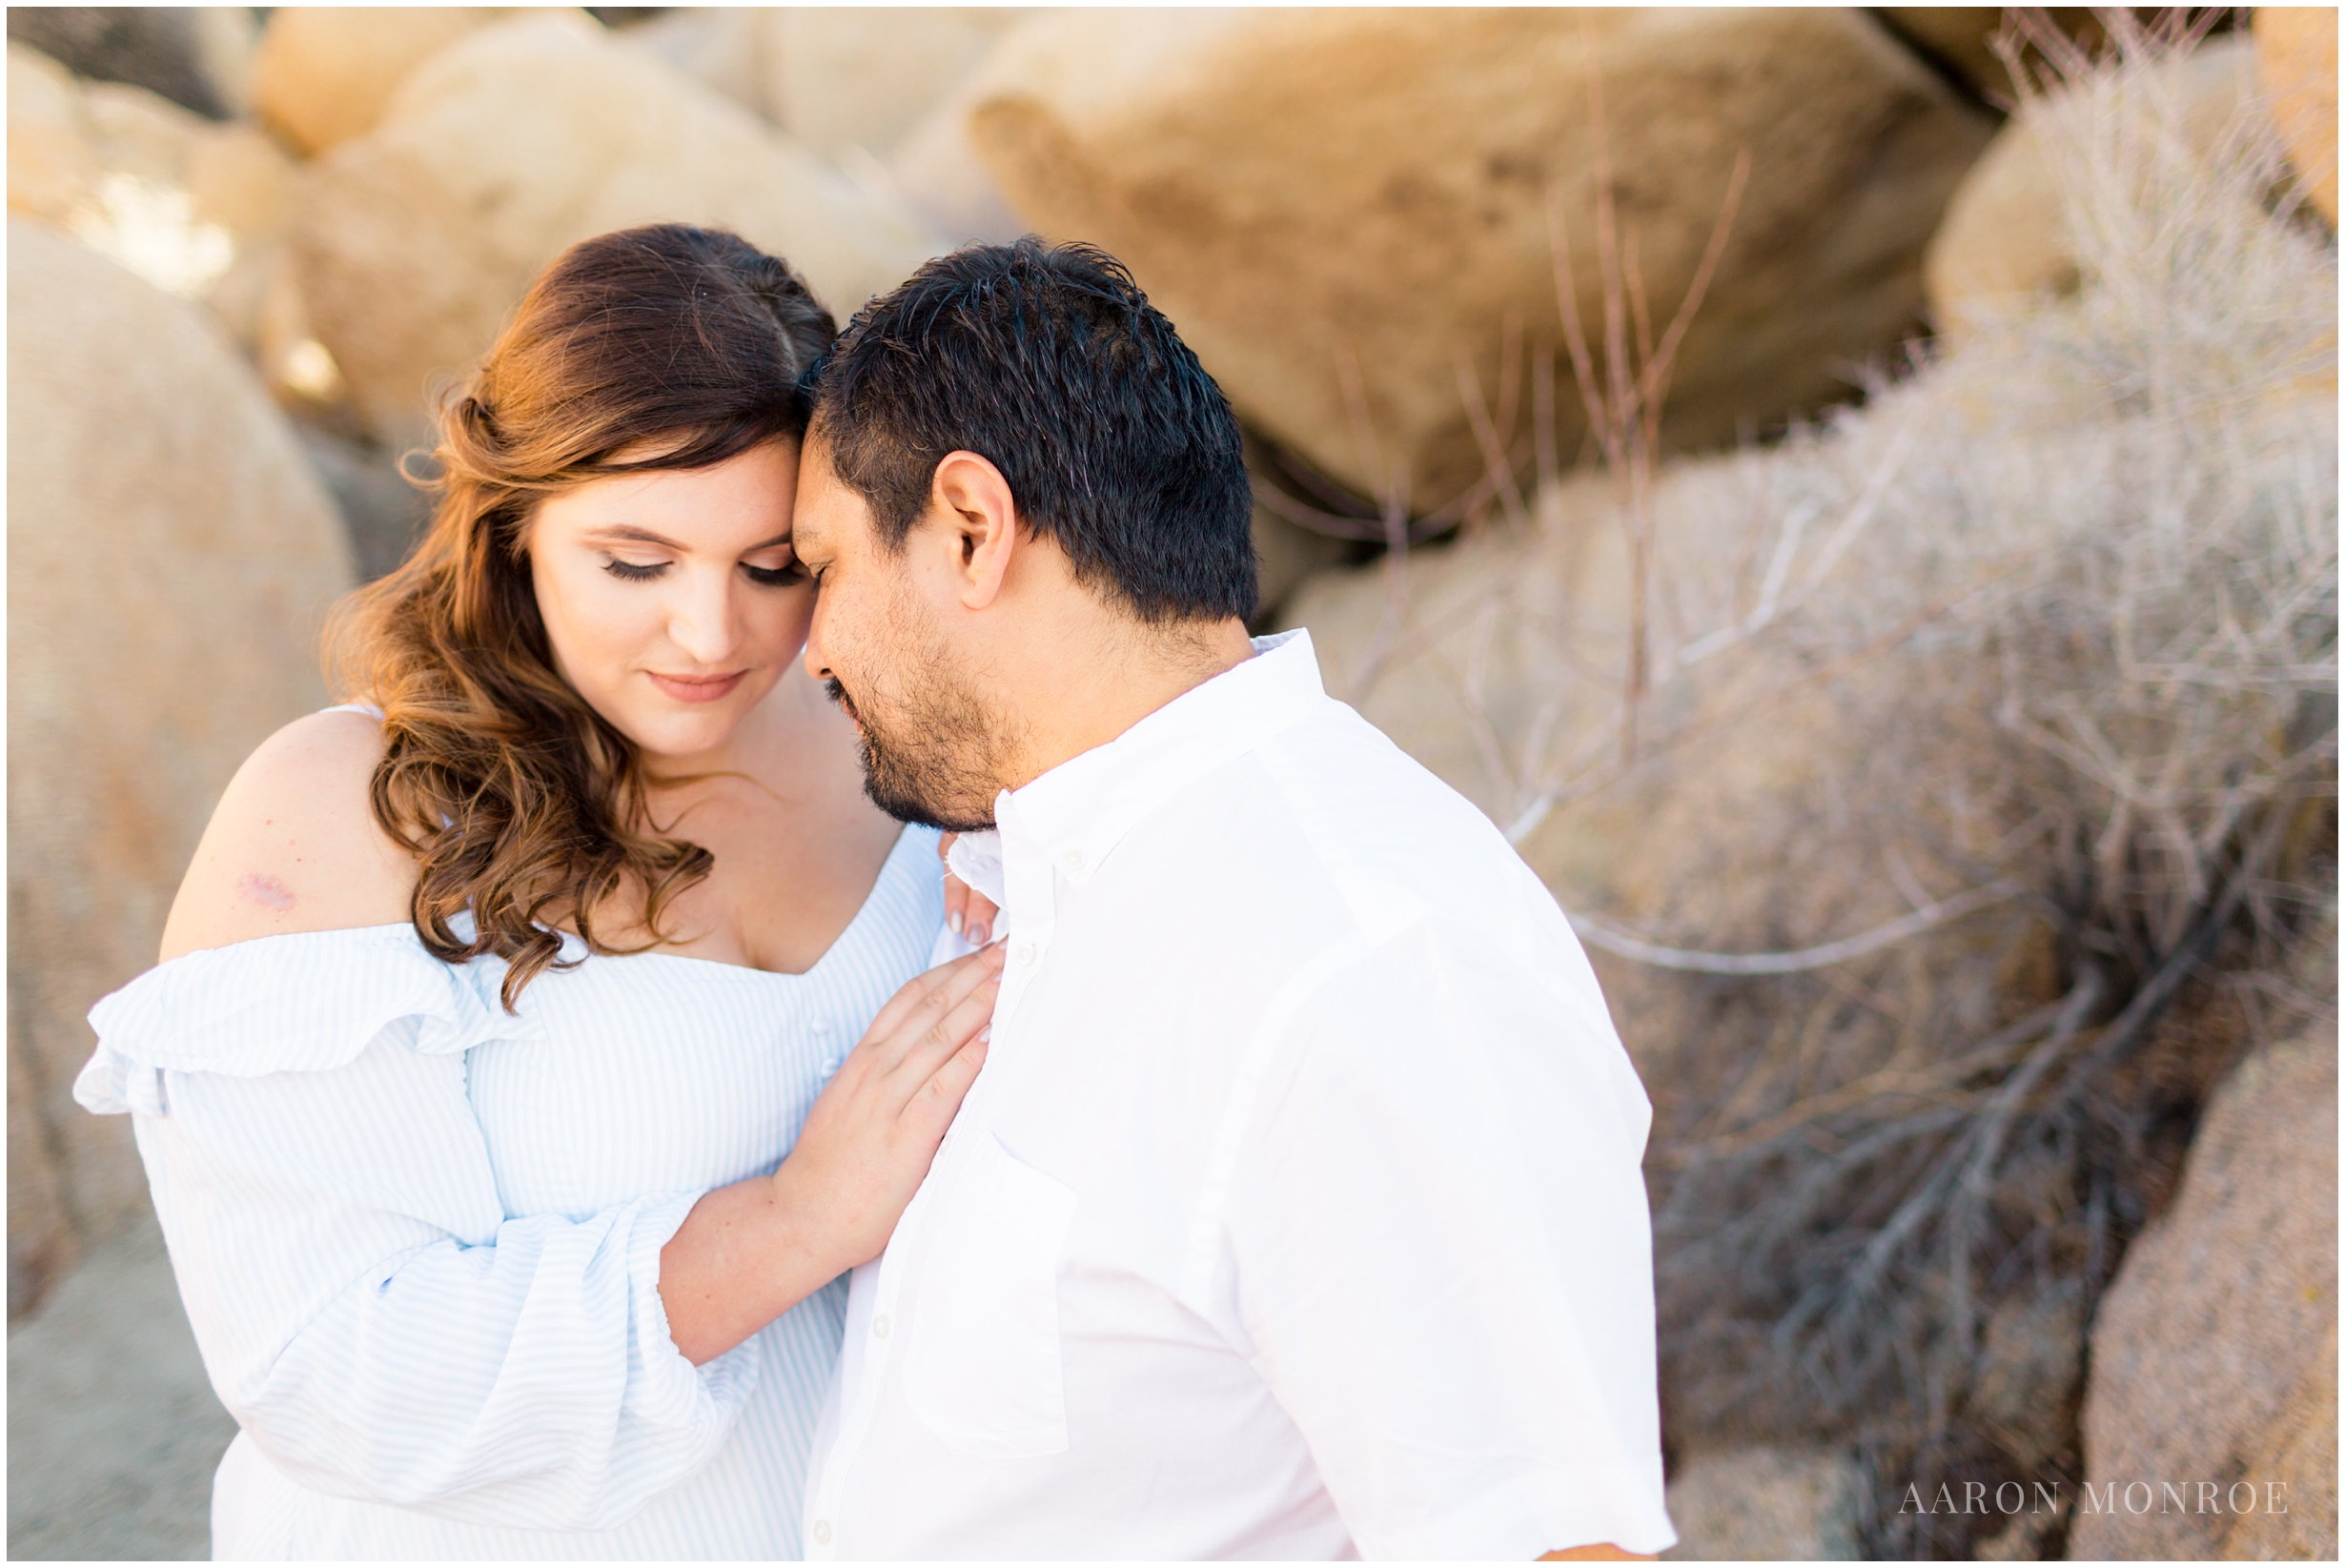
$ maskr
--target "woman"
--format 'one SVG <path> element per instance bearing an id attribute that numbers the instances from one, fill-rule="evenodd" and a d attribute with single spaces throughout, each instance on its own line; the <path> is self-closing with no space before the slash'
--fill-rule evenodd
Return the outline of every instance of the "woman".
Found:
<path id="1" fill-rule="evenodd" d="M 933 834 L 899 827 L 864 800 L 851 730 L 797 665 L 814 596 L 789 547 L 803 377 L 834 325 L 787 268 L 731 235 L 671 226 L 602 236 L 554 263 L 441 420 L 438 513 L 410 562 L 344 605 L 336 644 L 350 704 L 293 723 L 254 754 L 220 802 L 168 920 L 160 965 L 92 1011 L 101 1043 L 76 1091 L 92 1110 L 131 1111 L 179 1282 L 213 1382 L 240 1426 L 214 1486 L 214 1555 L 226 1558 L 778 1558 L 795 1555 L 802 1467 L 840 1334 L 843 1272 L 880 1251 L 983 1057 L 999 955 L 983 948 L 924 975 L 944 921 Z"/>

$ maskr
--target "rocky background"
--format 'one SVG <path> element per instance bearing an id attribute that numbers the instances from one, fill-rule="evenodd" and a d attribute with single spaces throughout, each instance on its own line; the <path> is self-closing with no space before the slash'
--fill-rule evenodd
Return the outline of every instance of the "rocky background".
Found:
<path id="1" fill-rule="evenodd" d="M 229 1432 L 186 1342 L 125 1124 L 71 1106 L 91 1003 L 150 964 L 175 884 L 219 788 L 262 735 L 326 699 L 313 643 L 332 598 L 398 560 L 425 512 L 398 464 L 538 268 L 581 236 L 661 218 L 724 224 L 790 258 L 841 316 L 955 242 L 1037 231 L 1114 250 L 1199 351 L 1248 425 L 1268 625 L 1310 625 L 1336 689 L 1497 819 L 1580 926 L 1650 1089 L 1666 1430 L 1680 1558 L 2335 1556 L 2336 13 L 1927 10 L 1309 10 L 11 9 L 10 16 L 10 1543 L 13 1557 L 202 1556 L 209 1467 Z"/>

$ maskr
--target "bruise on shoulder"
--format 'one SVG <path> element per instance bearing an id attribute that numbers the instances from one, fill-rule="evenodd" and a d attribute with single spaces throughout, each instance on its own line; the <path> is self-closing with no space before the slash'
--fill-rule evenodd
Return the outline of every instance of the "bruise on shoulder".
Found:
<path id="1" fill-rule="evenodd" d="M 296 902 L 295 895 L 279 878 L 256 872 L 248 872 L 238 878 L 235 886 L 240 898 L 275 913 L 281 914 L 291 910 Z"/>

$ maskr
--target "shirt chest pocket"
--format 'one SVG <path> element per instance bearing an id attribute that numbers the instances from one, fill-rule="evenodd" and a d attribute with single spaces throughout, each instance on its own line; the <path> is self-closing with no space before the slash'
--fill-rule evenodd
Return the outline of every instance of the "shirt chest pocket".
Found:
<path id="1" fill-rule="evenodd" d="M 935 1242 L 928 1253 L 904 1372 L 906 1397 L 921 1421 L 954 1452 L 971 1456 L 1020 1457 L 1063 1453 L 1069 1444 L 1060 1344 L 1057 1284 L 1061 1254 L 1078 1197 L 1071 1188 L 1013 1157 L 989 1134 L 971 1152 L 963 1180 L 936 1222 Z"/>

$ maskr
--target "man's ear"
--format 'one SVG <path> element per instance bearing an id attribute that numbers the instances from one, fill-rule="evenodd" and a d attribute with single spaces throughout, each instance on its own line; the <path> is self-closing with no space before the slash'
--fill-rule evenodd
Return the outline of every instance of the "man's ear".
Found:
<path id="1" fill-rule="evenodd" d="M 999 593 L 1019 542 L 1015 504 L 1007 480 L 989 459 L 973 452 L 959 449 L 941 458 L 933 474 L 931 502 L 933 514 L 943 521 L 954 553 L 953 567 L 962 602 L 970 610 L 986 608 Z"/>

